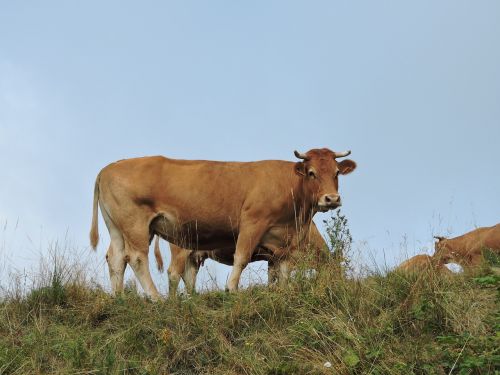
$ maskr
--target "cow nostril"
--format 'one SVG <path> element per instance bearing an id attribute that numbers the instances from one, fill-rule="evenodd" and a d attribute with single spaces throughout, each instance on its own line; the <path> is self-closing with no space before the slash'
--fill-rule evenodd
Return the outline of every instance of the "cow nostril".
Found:
<path id="1" fill-rule="evenodd" d="M 326 195 L 324 196 L 324 200 L 325 204 L 330 205 L 335 203 L 339 203 L 340 201 L 340 197 L 341 196 L 332 194 L 330 195 Z"/>
<path id="2" fill-rule="evenodd" d="M 340 196 L 338 195 L 332 195 L 330 198 L 332 202 L 337 203 L 341 202 L 340 201 Z"/>

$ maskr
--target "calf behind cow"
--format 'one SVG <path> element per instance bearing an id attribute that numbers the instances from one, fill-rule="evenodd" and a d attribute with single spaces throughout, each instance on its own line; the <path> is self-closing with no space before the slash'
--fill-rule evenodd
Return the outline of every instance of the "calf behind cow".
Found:
<path id="1" fill-rule="evenodd" d="M 151 277 L 148 260 L 149 244 L 155 234 L 178 246 L 195 250 L 234 249 L 234 265 L 227 285 L 229 290 L 237 289 L 240 276 L 257 248 L 268 249 L 275 257 L 286 259 L 301 240 L 298 228 L 308 225 L 316 211 L 326 211 L 337 208 L 341 204 L 338 192 L 338 175 L 351 173 L 356 167 L 356 163 L 349 159 L 337 162 L 337 158 L 348 156 L 350 152 L 337 153 L 325 148 L 311 150 L 304 154 L 295 152 L 300 162 L 273 160 L 253 162 L 227 162 L 179 160 L 158 156 L 122 160 L 111 164 L 102 169 L 97 177 L 94 190 L 93 215 L 90 236 L 92 248 L 96 248 L 99 236 L 97 215 L 99 206 L 110 235 L 111 241 L 106 257 L 108 263 L 113 293 L 123 291 L 123 277 L 126 265 L 130 265 L 144 290 L 153 300 L 160 296 Z"/>
<path id="2" fill-rule="evenodd" d="M 171 260 L 168 270 L 169 288 L 169 295 L 175 295 L 177 290 L 178 285 L 181 279 L 184 281 L 187 291 L 190 293 L 195 290 L 196 277 L 200 268 L 206 259 L 211 259 L 223 264 L 229 265 L 233 265 L 233 258 L 234 250 L 226 251 L 222 250 L 202 251 L 195 251 L 181 248 L 174 244 L 170 244 Z M 298 251 L 292 254 L 298 256 L 302 255 L 306 251 L 313 251 L 313 259 L 315 263 L 323 262 L 328 256 L 328 246 L 313 221 L 309 228 L 309 233 L 304 244 L 299 246 Z M 287 279 L 289 269 L 288 265 L 288 261 L 282 261 L 273 257 L 271 253 L 265 249 L 257 249 L 251 258 L 251 262 L 258 261 L 268 261 L 268 279 L 270 283 L 279 280 L 283 281 Z M 158 270 L 163 271 L 163 262 L 160 251 L 159 244 L 159 237 L 156 236 L 154 249 L 154 253 L 157 261 Z"/>

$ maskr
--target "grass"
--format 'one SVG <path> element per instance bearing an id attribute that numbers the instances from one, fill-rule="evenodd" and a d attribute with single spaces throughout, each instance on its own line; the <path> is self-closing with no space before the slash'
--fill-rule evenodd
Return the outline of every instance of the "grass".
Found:
<path id="1" fill-rule="evenodd" d="M 0 374 L 270 374 L 500 374 L 500 279 L 490 274 L 447 277 L 429 273 L 417 275 L 395 273 L 373 274 L 361 279 L 345 278 L 334 264 L 326 264 L 311 278 L 299 270 L 285 288 L 254 286 L 233 294 L 217 291 L 151 303 L 131 288 L 120 298 L 113 298 L 98 285 L 90 282 L 81 271 L 74 272 L 62 262 L 55 262 L 40 276 L 39 283 L 28 291 L 21 292 L 15 288 L 5 292 L 0 302 Z"/>

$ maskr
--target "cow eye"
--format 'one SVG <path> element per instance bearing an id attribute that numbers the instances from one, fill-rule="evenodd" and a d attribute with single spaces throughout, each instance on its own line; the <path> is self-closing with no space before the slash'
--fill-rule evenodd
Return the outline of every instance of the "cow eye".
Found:
<path id="1" fill-rule="evenodd" d="M 338 170 L 335 175 L 335 177 L 338 177 L 340 173 L 340 170 Z"/>
<path id="2" fill-rule="evenodd" d="M 315 178 L 316 176 L 313 170 L 309 170 L 308 172 L 308 176 L 311 178 Z"/>

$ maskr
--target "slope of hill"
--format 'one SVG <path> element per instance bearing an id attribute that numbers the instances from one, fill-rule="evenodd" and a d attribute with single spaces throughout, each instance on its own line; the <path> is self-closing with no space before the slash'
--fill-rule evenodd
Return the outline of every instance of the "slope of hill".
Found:
<path id="1" fill-rule="evenodd" d="M 59 272 L 56 266 L 39 287 L 27 293 L 15 292 L 5 293 L 0 302 L 0 374 L 292 374 L 440 374 L 457 373 L 498 374 L 500 366 L 500 322 L 499 277 L 491 275 L 473 276 L 461 275 L 450 277 L 433 274 L 405 275 L 394 272 L 384 275 L 373 274 L 358 280 L 344 278 L 333 262 L 324 266 L 312 278 L 308 272 L 298 272 L 285 288 L 252 287 L 233 294 L 216 291 L 154 303 L 146 300 L 135 291 L 129 290 L 123 297 L 113 298 L 99 287 L 82 280 L 81 273 Z"/>

